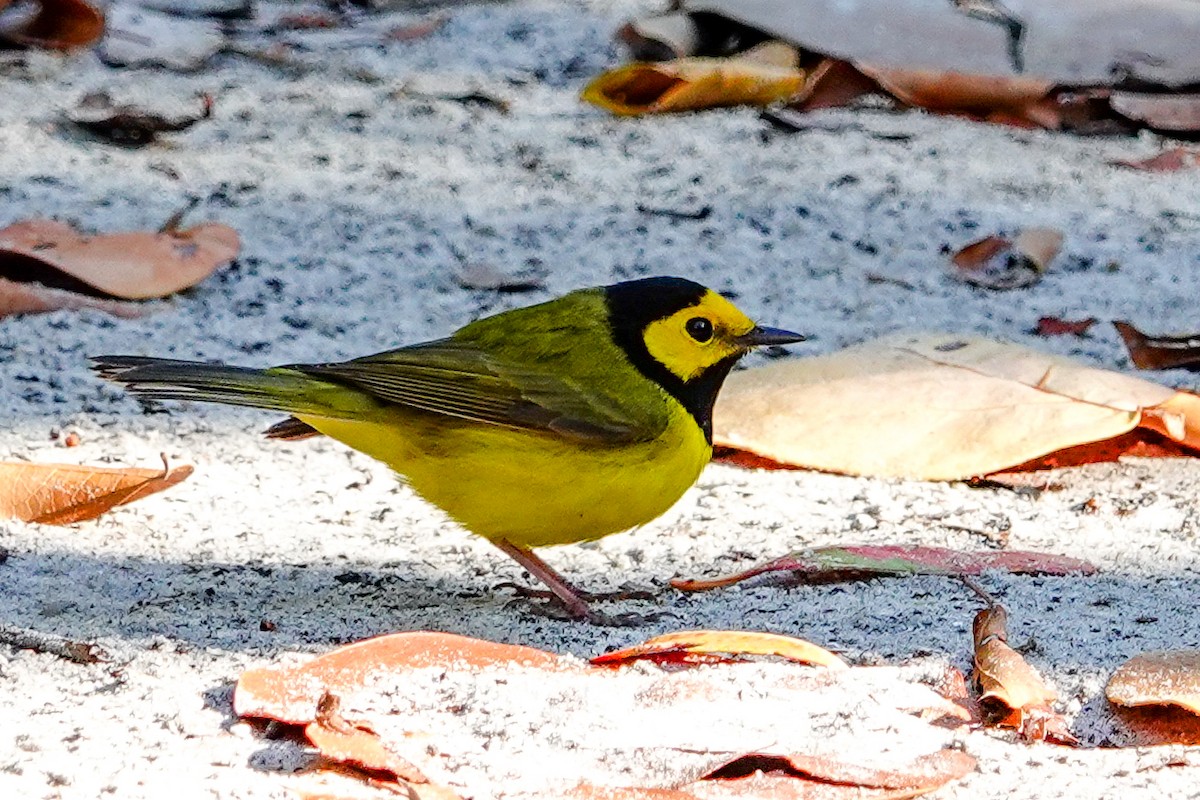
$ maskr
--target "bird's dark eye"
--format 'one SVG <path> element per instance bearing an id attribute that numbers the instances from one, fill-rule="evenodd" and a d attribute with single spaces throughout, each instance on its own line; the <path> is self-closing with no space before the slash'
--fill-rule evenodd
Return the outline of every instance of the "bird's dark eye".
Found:
<path id="1" fill-rule="evenodd" d="M 709 319 L 701 317 L 696 317 L 689 320 L 686 324 L 685 329 L 688 334 L 695 340 L 702 343 L 709 341 L 713 336 L 714 331 L 712 323 Z"/>

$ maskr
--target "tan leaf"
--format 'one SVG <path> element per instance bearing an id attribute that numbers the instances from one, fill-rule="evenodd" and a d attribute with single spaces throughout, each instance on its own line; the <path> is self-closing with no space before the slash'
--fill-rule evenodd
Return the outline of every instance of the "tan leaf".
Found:
<path id="1" fill-rule="evenodd" d="M 1057 696 L 1044 682 L 1037 672 L 1007 641 L 1007 614 L 1003 607 L 996 605 L 980 611 L 975 618 L 973 627 L 975 678 L 980 691 L 979 703 L 996 719 L 996 724 L 1017 728 L 1023 737 L 1030 740 L 1050 740 L 1065 744 L 1079 744 L 1070 732 L 1063 718 L 1052 709 Z"/>
<path id="2" fill-rule="evenodd" d="M 932 70 L 886 68 L 858 65 L 863 72 L 904 103 L 940 112 L 1053 129 L 1061 127 L 1052 104 L 1046 101 L 1055 84 L 1051 81 L 1039 78 L 965 74 Z"/>
<path id="3" fill-rule="evenodd" d="M 305 735 L 324 757 L 356 768 L 360 768 L 376 774 L 376 779 L 381 772 L 390 780 L 400 783 L 426 784 L 430 782 L 419 769 L 399 756 L 388 751 L 376 733 L 369 726 L 345 720 L 340 713 L 340 703 L 336 695 L 327 692 L 318 702 L 314 720 L 305 727 Z"/>
<path id="4" fill-rule="evenodd" d="M 994 289 L 1023 288 L 1037 282 L 1061 249 L 1064 237 L 1060 231 L 1047 228 L 1031 228 L 1022 231 L 1012 240 L 998 236 L 989 236 L 966 245 L 953 255 L 952 262 L 956 268 L 955 277 L 969 284 Z"/>
<path id="5" fill-rule="evenodd" d="M 707 779 L 684 787 L 703 800 L 720 800 L 724 798 L 769 798 L 781 800 L 899 800 L 926 794 L 975 770 L 977 760 L 963 751 L 947 748 L 921 757 L 899 769 L 876 769 L 828 757 L 796 754 L 780 756 L 747 755 L 723 767 Z"/>
<path id="6" fill-rule="evenodd" d="M 529 800 L 678 800 L 701 796 L 700 786 L 748 775 L 767 763 L 778 766 L 788 786 L 851 784 L 857 789 L 927 790 L 974 768 L 970 756 L 945 753 L 956 733 L 930 719 L 963 718 L 960 710 L 912 674 L 886 667 L 815 670 L 784 662 L 711 663 L 684 670 L 664 670 L 645 665 L 601 668 L 536 650 L 428 632 L 389 635 L 346 647 L 298 666 L 250 670 L 239 679 L 233 702 L 238 713 L 305 725 L 323 750 L 377 779 L 403 771 L 474 797 L 493 796 L 496 775 L 505 775 L 504 796 Z M 746 634 L 716 650 L 785 653 L 779 640 Z M 848 794 L 844 785 L 836 797 L 886 797 L 894 795 Z M 346 713 L 331 709 L 330 693 L 339 696 Z"/>
<path id="7" fill-rule="evenodd" d="M 1013 249 L 1018 253 L 1029 259 L 1040 273 L 1046 271 L 1061 249 L 1064 241 L 1064 236 L 1062 232 L 1056 229 L 1048 228 L 1029 228 L 1019 232 L 1013 242 Z"/>
<path id="8" fill-rule="evenodd" d="M 683 631 L 654 637 L 638 645 L 606 653 L 592 658 L 591 663 L 597 665 L 619 665 L 642 659 L 652 660 L 658 663 L 709 663 L 739 656 L 774 656 L 810 665 L 844 669 L 848 666 L 841 658 L 819 646 L 797 638 L 761 632 L 731 631 Z"/>
<path id="9" fill-rule="evenodd" d="M 192 466 L 168 467 L 165 463 L 162 470 L 134 468 L 115 468 L 17 462 L 0 462 L 0 518 L 16 518 L 29 522 L 62 525 L 92 519 L 118 505 L 126 504 L 180 483 L 193 473 Z"/>
<path id="10" fill-rule="evenodd" d="M 36 14 L 12 27 L 0 29 L 0 39 L 20 46 L 62 50 L 69 50 L 91 46 L 104 34 L 105 18 L 103 13 L 85 0 L 41 0 Z M 7 0 L 0 3 L 0 9 L 8 5 Z"/>
<path id="11" fill-rule="evenodd" d="M 217 223 L 205 223 L 183 230 L 85 235 L 66 223 L 44 219 L 31 219 L 0 229 L 0 272 L 4 271 L 6 260 L 14 258 L 26 259 L 63 274 L 102 293 L 125 299 L 144 299 L 164 296 L 194 285 L 235 258 L 240 248 L 239 236 L 233 229 Z"/>
<path id="12" fill-rule="evenodd" d="M 1078 445 L 1115 438 L 1141 425 L 1166 430 L 1173 439 L 1193 447 L 1200 446 L 1200 411 L 1188 395 L 1163 386 L 1014 345 L 980 338 L 943 334 L 899 334 L 825 356 L 789 360 L 731 374 L 717 401 L 714 418 L 714 442 L 786 464 L 847 474 L 953 480 L 997 472 Z"/>
<path id="13" fill-rule="evenodd" d="M 311 661 L 301 667 L 288 669 L 266 668 L 249 670 L 239 677 L 234 696 L 234 709 L 239 716 L 266 716 L 293 724 L 307 724 L 314 721 L 318 702 L 325 693 L 344 694 L 378 669 L 411 669 L 448 664 L 475 668 L 502 663 L 516 663 L 544 669 L 569 669 L 569 662 L 555 655 L 531 648 L 494 643 L 451 634 L 431 632 L 412 632 L 375 637 L 341 648 Z"/>
<path id="14" fill-rule="evenodd" d="M 803 800 L 906 800 L 926 793 L 934 789 L 919 790 L 867 788 L 850 784 L 839 784 L 798 778 L 791 774 L 779 772 L 757 772 L 737 778 L 702 781 L 690 787 L 693 796 L 701 800 Z"/>
<path id="15" fill-rule="evenodd" d="M 801 110 L 808 111 L 846 106 L 865 95 L 882 92 L 879 83 L 848 62 L 837 59 L 826 58 L 821 61 L 808 78 L 801 92 L 790 105 Z"/>
<path id="16" fill-rule="evenodd" d="M 724 106 L 747 105 L 763 106 L 788 100 L 800 91 L 804 83 L 804 73 L 798 69 L 796 51 L 776 43 L 768 42 L 735 58 L 690 58 L 664 62 L 635 62 L 600 75 L 583 90 L 582 99 L 619 115 L 633 115 L 697 110 Z M 781 47 L 790 54 L 790 65 L 780 65 Z"/>
<path id="17" fill-rule="evenodd" d="M 1125 116 L 1145 124 L 1152 129 L 1173 133 L 1192 133 L 1200 131 L 1200 93 L 1147 93 L 1118 90 L 1111 93 L 1110 102 L 1114 110 Z"/>
<path id="18" fill-rule="evenodd" d="M 93 308 L 122 318 L 133 318 L 147 314 L 148 308 L 140 303 L 95 297 L 62 289 L 51 288 L 38 283 L 22 283 L 0 278 L 0 317 L 18 314 L 47 312 L 65 309 L 76 309 Z"/>
<path id="19" fill-rule="evenodd" d="M 1149 651 L 1134 657 L 1117 669 L 1107 684 L 1106 694 L 1110 702 L 1116 705 L 1131 707 L 1150 705 L 1175 705 L 1200 716 L 1200 650 Z"/>
<path id="20" fill-rule="evenodd" d="M 1200 167 L 1200 149 L 1195 148 L 1175 147 L 1163 151 L 1153 156 L 1142 159 L 1125 159 L 1112 161 L 1111 164 L 1141 171 L 1154 172 L 1172 172 Z"/>
<path id="21" fill-rule="evenodd" d="M 1193 35 L 1200 26 L 1200 9 L 1193 0 L 1156 0 L 1137 4 L 1122 0 L 1075 0 L 1054 3 L 930 2 L 926 0 L 893 0 L 887 3 L 853 3 L 842 0 L 807 0 L 803 4 L 773 0 L 686 0 L 683 7 L 692 12 L 705 12 L 705 25 L 716 33 L 749 26 L 808 51 L 833 55 L 855 63 L 903 67 L 935 73 L 995 76 L 1027 75 L 1059 85 L 1088 87 L 1108 84 L 1117 79 L 1134 84 L 1181 86 L 1195 85 L 1200 74 L 1200 58 Z"/>

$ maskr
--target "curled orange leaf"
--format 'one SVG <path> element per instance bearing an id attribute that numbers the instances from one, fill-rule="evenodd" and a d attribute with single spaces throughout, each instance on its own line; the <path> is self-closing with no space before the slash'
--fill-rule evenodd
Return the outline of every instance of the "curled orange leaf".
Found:
<path id="1" fill-rule="evenodd" d="M 126 504 L 180 483 L 193 473 L 192 466 L 169 467 L 164 460 L 164 469 L 117 468 L 14 462 L 0 463 L 0 517 L 16 518 L 29 522 L 62 525 L 92 519 L 118 505 Z"/>
<path id="2" fill-rule="evenodd" d="M 707 663 L 736 660 L 748 656 L 773 656 L 805 664 L 843 669 L 847 666 L 843 660 L 826 649 L 800 639 L 771 633 L 736 631 L 684 631 L 654 637 L 641 644 L 599 655 L 591 659 L 592 664 L 610 666 L 622 665 L 637 660 L 646 659 L 661 663 Z"/>

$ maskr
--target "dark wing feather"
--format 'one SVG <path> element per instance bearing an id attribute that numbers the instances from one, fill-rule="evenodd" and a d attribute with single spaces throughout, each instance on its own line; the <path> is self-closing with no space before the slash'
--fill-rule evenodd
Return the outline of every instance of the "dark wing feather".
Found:
<path id="1" fill-rule="evenodd" d="M 618 404 L 593 391 L 585 391 L 568 377 L 533 365 L 517 364 L 486 352 L 470 342 L 443 339 L 340 363 L 289 366 L 307 374 L 350 384 L 386 402 L 431 413 L 513 428 L 548 431 L 572 438 L 596 442 L 617 444 L 653 438 L 658 433 L 630 416 Z"/>

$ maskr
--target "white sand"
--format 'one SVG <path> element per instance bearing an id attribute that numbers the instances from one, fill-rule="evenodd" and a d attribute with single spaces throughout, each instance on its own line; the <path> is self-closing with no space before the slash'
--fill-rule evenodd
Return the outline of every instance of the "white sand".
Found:
<path id="1" fill-rule="evenodd" d="M 715 575 L 813 544 L 913 542 L 978 549 L 985 539 L 958 529 L 1011 523 L 1011 545 L 1090 558 L 1105 571 L 1098 578 L 986 578 L 1011 613 L 1013 642 L 1036 642 L 1029 659 L 1059 688 L 1076 734 L 1091 746 L 1121 741 L 1102 697 L 1105 677 L 1128 656 L 1149 649 L 1199 645 L 1196 462 L 1135 461 L 1056 474 L 1064 488 L 1036 499 L 960 486 L 711 468 L 670 514 L 637 532 L 546 553 L 550 562 L 588 589 L 631 583 L 659 587 L 655 602 L 611 605 L 609 611 L 666 609 L 672 616 L 640 629 L 603 629 L 536 618 L 495 584 L 523 578 L 496 550 L 450 525 L 375 463 L 332 442 L 266 443 L 257 433 L 277 416 L 201 405 L 152 414 L 87 371 L 87 354 L 126 353 L 227 360 L 253 365 L 340 359 L 447 333 L 472 318 L 588 285 L 644 274 L 680 274 L 729 292 L 757 319 L 813 335 L 793 352 L 820 353 L 899 329 L 930 328 L 1002 336 L 1121 370 L 1130 366 L 1112 327 L 1101 323 L 1086 339 L 1037 340 L 1026 333 L 1041 314 L 1130 320 L 1155 332 L 1195 331 L 1200 203 L 1196 174 L 1146 175 L 1106 166 L 1108 159 L 1154 153 L 1156 140 L 1077 139 L 915 114 L 830 112 L 815 117 L 834 131 L 778 134 L 748 109 L 622 121 L 577 102 L 584 81 L 620 58 L 609 36 L 636 4 L 522 2 L 451 9 L 449 25 L 430 39 L 378 46 L 378 31 L 409 19 L 399 14 L 350 31 L 291 34 L 318 70 L 300 78 L 231 57 L 195 74 L 110 70 L 88 55 L 65 62 L 43 55 L 0 76 L 0 222 L 51 214 L 105 230 L 157 227 L 192 194 L 206 199 L 191 219 L 212 218 L 239 228 L 246 244 L 238 265 L 135 322 L 72 312 L 0 320 L 0 458 L 155 466 L 160 452 L 197 467 L 193 478 L 171 491 L 69 529 L 1 522 L 0 622 L 100 642 L 114 661 L 87 667 L 0 647 L 0 797 L 36 798 L 289 797 L 276 766 L 296 763 L 295 745 L 258 739 L 229 716 L 229 687 L 241 670 L 387 631 L 430 628 L 586 655 L 672 629 L 738 627 L 801 635 L 862 662 L 899 663 L 920 656 L 967 667 L 974 599 L 956 584 L 933 578 L 793 589 L 761 585 L 685 597 L 664 586 L 668 577 Z M 964 740 L 981 768 L 939 798 L 1198 797 L 1200 752 L 1029 747 L 977 732 Z M 987 233 L 1028 225 L 1061 226 L 1067 237 L 1064 255 L 1041 285 L 1014 294 L 977 291 L 946 278 L 943 250 Z M 106 88 L 118 99 L 191 107 L 199 90 L 216 94 L 216 118 L 146 150 L 121 150 L 74 136 L 58 120 L 85 92 Z M 458 289 L 453 250 L 502 269 L 545 269 L 547 289 L 520 297 Z M 404 95 L 404 87 L 428 93 L 480 90 L 510 102 L 511 113 Z M 713 211 L 705 221 L 681 221 L 639 213 L 636 206 Z M 71 451 L 50 440 L 51 430 L 77 430 L 84 443 Z M 1157 378 L 1194 387 L 1195 375 L 1173 371 Z M 867 280 L 870 272 L 908 282 L 914 289 Z"/>

